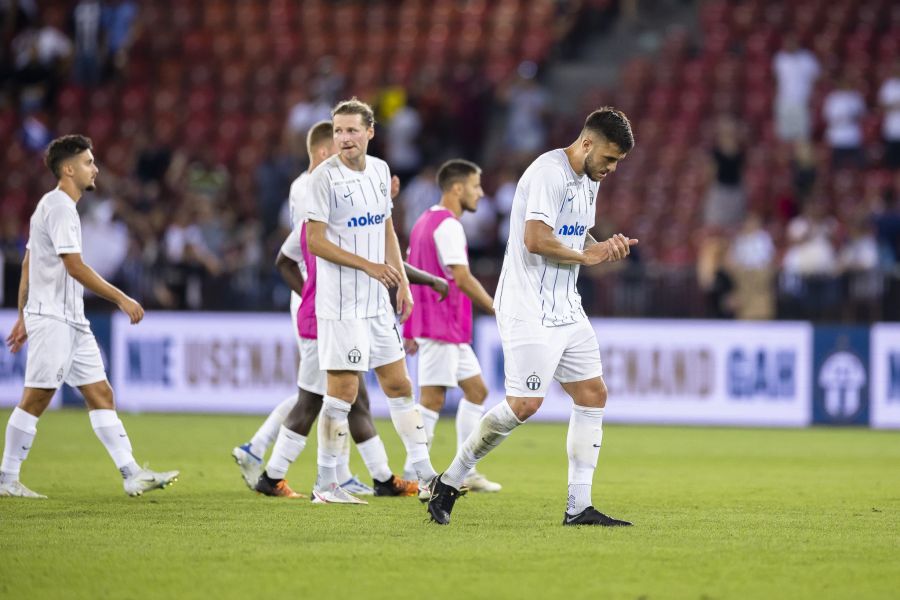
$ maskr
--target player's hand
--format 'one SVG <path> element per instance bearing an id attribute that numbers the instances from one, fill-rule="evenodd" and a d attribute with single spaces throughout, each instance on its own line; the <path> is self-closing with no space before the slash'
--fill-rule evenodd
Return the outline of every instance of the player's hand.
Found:
<path id="1" fill-rule="evenodd" d="M 585 260 L 585 265 L 591 266 L 603 262 L 615 262 L 623 259 L 630 254 L 630 248 L 638 243 L 637 239 L 628 238 L 622 234 L 616 234 L 605 241 L 592 245 L 584 251 Z"/>
<path id="2" fill-rule="evenodd" d="M 366 274 L 380 282 L 388 288 L 397 287 L 402 282 L 402 278 L 399 272 L 391 265 L 384 263 L 370 263 L 365 270 Z"/>
<path id="3" fill-rule="evenodd" d="M 417 352 L 419 347 L 415 339 L 404 339 L 404 349 L 407 355 L 415 355 Z"/>
<path id="4" fill-rule="evenodd" d="M 129 316 L 131 324 L 137 324 L 144 318 L 144 310 L 138 302 L 126 295 L 120 302 L 118 306 L 119 309 Z"/>
<path id="5" fill-rule="evenodd" d="M 392 200 L 398 196 L 400 189 L 400 181 L 398 176 L 394 175 L 391 179 L 390 195 Z"/>
<path id="6" fill-rule="evenodd" d="M 438 293 L 440 297 L 439 301 L 445 300 L 449 293 L 449 285 L 446 279 L 438 277 L 436 277 L 431 287 L 434 291 Z"/>
<path id="7" fill-rule="evenodd" d="M 14 324 L 10 333 L 6 339 L 7 346 L 11 353 L 15 354 L 22 348 L 27 340 L 27 334 L 23 320 L 20 316 Z"/>
<path id="8" fill-rule="evenodd" d="M 401 324 L 406 322 L 412 312 L 414 303 L 410 289 L 408 285 L 401 285 L 397 292 L 397 312 L 400 316 L 400 322 Z"/>

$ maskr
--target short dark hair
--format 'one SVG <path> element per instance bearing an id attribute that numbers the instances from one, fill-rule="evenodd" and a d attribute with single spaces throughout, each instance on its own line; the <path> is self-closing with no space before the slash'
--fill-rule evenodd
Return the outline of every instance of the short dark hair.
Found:
<path id="1" fill-rule="evenodd" d="M 481 168 L 474 163 L 463 159 L 451 159 L 442 164 L 439 169 L 436 177 L 439 188 L 443 192 L 447 191 L 457 182 L 462 181 L 472 175 L 481 173 Z"/>
<path id="2" fill-rule="evenodd" d="M 60 166 L 62 162 L 79 154 L 87 150 L 92 150 L 92 142 L 90 138 L 80 135 L 74 134 L 60 137 L 51 141 L 46 150 L 44 160 L 46 165 L 57 179 L 60 179 Z"/>
<path id="3" fill-rule="evenodd" d="M 375 123 L 374 112 L 371 106 L 354 96 L 350 99 L 339 102 L 332 111 L 332 117 L 341 114 L 359 114 L 367 128 L 373 127 Z"/>
<path id="4" fill-rule="evenodd" d="M 310 129 L 307 136 L 307 148 L 308 152 L 312 153 L 313 149 L 325 142 L 331 142 L 333 139 L 333 125 L 331 121 L 323 120 L 313 125 Z"/>
<path id="5" fill-rule="evenodd" d="M 617 145 L 622 152 L 629 152 L 635 144 L 630 122 L 624 113 L 612 107 L 605 106 L 589 114 L 585 121 L 584 129 L 603 136 L 608 141 Z"/>

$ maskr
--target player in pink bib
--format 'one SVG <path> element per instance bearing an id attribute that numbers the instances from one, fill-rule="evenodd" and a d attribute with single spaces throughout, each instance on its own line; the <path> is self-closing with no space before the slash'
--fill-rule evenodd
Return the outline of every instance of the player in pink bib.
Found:
<path id="1" fill-rule="evenodd" d="M 448 388 L 460 387 L 464 394 L 458 405 L 456 417 L 457 444 L 460 448 L 481 419 L 487 392 L 478 361 L 471 347 L 473 302 L 487 314 L 494 314 L 492 298 L 469 270 L 465 233 L 459 219 L 463 212 L 474 212 L 483 194 L 481 183 L 481 168 L 468 161 L 457 159 L 446 162 L 439 170 L 436 178 L 442 194 L 440 202 L 423 213 L 412 228 L 408 256 L 409 264 L 436 276 L 445 277 L 451 283 L 447 299 L 441 301 L 436 293 L 424 287 L 412 288 L 416 308 L 403 327 L 409 352 L 419 350 L 418 381 L 420 391 L 420 409 L 430 445 Z M 474 470 L 465 477 L 464 485 L 474 492 L 498 492 L 502 487 Z M 411 472 L 411 465 L 406 465 L 405 472 Z"/>

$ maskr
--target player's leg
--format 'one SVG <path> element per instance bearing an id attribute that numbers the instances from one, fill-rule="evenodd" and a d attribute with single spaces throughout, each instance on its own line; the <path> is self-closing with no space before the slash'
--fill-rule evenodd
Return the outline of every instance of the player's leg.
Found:
<path id="1" fill-rule="evenodd" d="M 565 328 L 569 340 L 556 372 L 556 377 L 574 402 L 567 435 L 568 473 L 568 486 L 567 503 L 563 525 L 576 525 L 623 526 L 631 523 L 608 517 L 594 509 L 591 497 L 593 478 L 603 438 L 602 424 L 608 393 L 606 385 L 602 377 L 602 366 L 597 341 L 592 327 L 587 320 Z"/>
<path id="2" fill-rule="evenodd" d="M 26 460 L 35 438 L 38 420 L 48 406 L 55 392 L 62 383 L 71 366 L 75 349 L 76 331 L 65 323 L 46 318 L 26 317 L 26 328 L 30 339 L 27 348 L 24 388 L 21 401 L 11 414 L 7 425 L 3 457 L 0 463 L 0 496 L 13 496 L 33 498 L 46 498 L 24 486 L 19 480 L 22 463 Z"/>
<path id="3" fill-rule="evenodd" d="M 368 394 L 362 375 L 360 375 L 360 384 L 358 397 L 351 410 L 349 417 L 350 433 L 373 480 L 374 486 L 369 492 L 354 484 L 348 487 L 344 482 L 340 485 L 352 493 L 367 495 L 371 493 L 377 496 L 412 496 L 418 494 L 418 483 L 394 475 L 390 469 L 385 448 L 373 422 Z M 351 480 L 359 482 L 355 476 Z"/>
<path id="4" fill-rule="evenodd" d="M 455 345 L 426 338 L 415 338 L 419 349 L 417 365 L 418 369 L 419 397 L 418 409 L 421 415 L 427 438 L 429 451 L 433 441 L 435 428 L 445 401 L 446 389 L 457 385 L 456 373 L 458 364 L 458 352 Z M 417 477 L 408 456 L 404 468 L 404 478 L 411 479 Z"/>
<path id="5" fill-rule="evenodd" d="M 232 456 L 241 470 L 242 477 L 247 485 L 252 489 L 261 474 L 263 467 L 263 459 L 270 446 L 274 443 L 280 428 L 287 415 L 297 402 L 297 394 L 292 394 L 277 404 L 248 442 L 232 449 Z"/>
<path id="6" fill-rule="evenodd" d="M 472 433 L 476 430 L 484 412 L 483 406 L 487 396 L 487 388 L 480 372 L 478 374 L 459 381 L 459 386 L 463 392 L 464 396 L 459 403 L 456 416 L 457 444 L 457 450 L 461 448 Z M 496 493 L 502 489 L 502 485 L 490 480 L 477 470 L 473 468 L 463 481 L 463 485 L 473 492 Z"/>
<path id="7" fill-rule="evenodd" d="M 12 496 L 32 498 L 46 498 L 46 496 L 34 492 L 26 487 L 19 481 L 21 465 L 27 458 L 36 435 L 36 427 L 39 418 L 49 405 L 56 389 L 52 388 L 48 389 L 25 387 L 21 401 L 11 414 L 7 424 L 2 462 L 0 462 L 0 496 Z"/>

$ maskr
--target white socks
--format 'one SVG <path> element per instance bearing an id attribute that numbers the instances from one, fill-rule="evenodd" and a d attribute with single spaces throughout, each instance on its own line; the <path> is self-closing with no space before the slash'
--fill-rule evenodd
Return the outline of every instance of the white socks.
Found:
<path id="1" fill-rule="evenodd" d="M 340 454 L 338 458 L 338 462 L 336 468 L 336 477 L 338 482 L 342 484 L 350 480 L 353 476 L 349 469 L 350 453 L 350 436 L 344 436 L 344 443 Z"/>
<path id="2" fill-rule="evenodd" d="M 140 470 L 132 454 L 132 447 L 126 431 L 115 410 L 105 409 L 99 409 L 89 411 L 90 421 L 95 433 L 111 457 L 116 467 L 125 479 L 134 475 Z"/>
<path id="3" fill-rule="evenodd" d="M 469 436 L 477 427 L 484 413 L 484 407 L 470 402 L 463 397 L 459 402 L 456 417 L 457 449 L 459 450 Z"/>
<path id="4" fill-rule="evenodd" d="M 284 479 L 290 466 L 305 448 L 307 437 L 294 432 L 279 424 L 278 436 L 268 463 L 265 468 L 265 472 L 271 479 Z"/>
<path id="5" fill-rule="evenodd" d="M 407 451 L 408 458 L 417 474 L 420 481 L 428 481 L 436 475 L 430 460 L 428 450 L 428 440 L 423 419 L 412 397 L 387 398 L 392 421 Z"/>
<path id="6" fill-rule="evenodd" d="M 272 411 L 257 431 L 250 440 L 250 452 L 254 455 L 260 458 L 264 457 L 268 449 L 273 443 L 279 434 L 281 425 L 297 401 L 297 395 L 296 393 L 281 401 Z"/>
<path id="7" fill-rule="evenodd" d="M 357 444 L 357 448 L 373 480 L 384 482 L 389 480 L 393 476 L 388 463 L 388 459 L 383 442 L 377 434 L 368 440 Z"/>
<path id="8" fill-rule="evenodd" d="M 318 419 L 318 476 L 316 485 L 320 488 L 325 488 L 332 484 L 338 484 L 336 470 L 338 462 L 345 440 L 349 435 L 348 415 L 351 407 L 351 403 L 326 395 L 323 399 L 323 406 Z"/>
<path id="9" fill-rule="evenodd" d="M 571 415 L 567 438 L 568 468 L 568 495 L 566 513 L 574 516 L 592 505 L 591 496 L 592 483 L 602 440 L 602 421 L 604 413 L 604 408 L 591 408 L 574 405 Z"/>
<path id="10" fill-rule="evenodd" d="M 6 430 L 3 458 L 0 464 L 0 483 L 6 483 L 18 481 L 22 462 L 26 460 L 36 434 L 36 426 L 39 418 L 17 407 L 16 407 L 10 416 Z"/>
<path id="11" fill-rule="evenodd" d="M 477 462 L 503 441 L 515 427 L 521 424 L 507 401 L 504 400 L 487 412 L 479 422 L 474 434 L 469 436 L 457 453 L 452 463 L 441 477 L 441 481 L 453 487 L 458 489 L 467 475 Z"/>
<path id="12" fill-rule="evenodd" d="M 415 407 L 421 415 L 426 435 L 428 449 L 430 450 L 432 443 L 437 422 L 439 418 L 439 412 L 429 409 L 420 404 Z M 412 463 L 410 455 L 408 453 L 404 467 L 404 473 L 410 473 L 415 472 L 415 468 Z"/>

